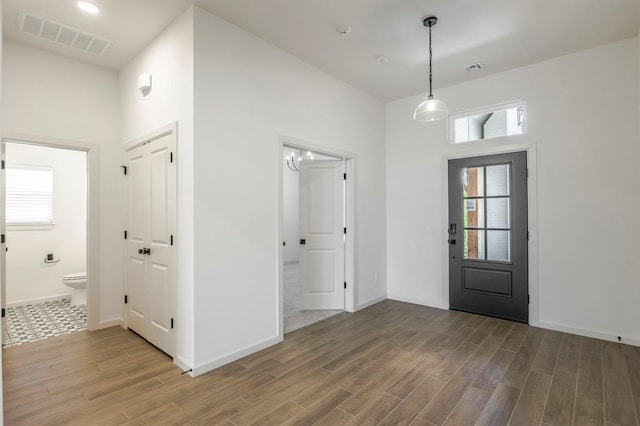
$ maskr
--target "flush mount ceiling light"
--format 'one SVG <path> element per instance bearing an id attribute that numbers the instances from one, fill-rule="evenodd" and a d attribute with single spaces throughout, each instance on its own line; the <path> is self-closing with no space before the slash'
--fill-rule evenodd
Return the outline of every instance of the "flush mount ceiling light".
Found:
<path id="1" fill-rule="evenodd" d="M 100 9 L 95 5 L 91 3 L 83 1 L 77 1 L 77 6 L 83 11 L 90 14 L 98 14 L 100 13 Z"/>
<path id="2" fill-rule="evenodd" d="M 442 119 L 448 116 L 448 109 L 444 103 L 433 96 L 432 91 L 432 45 L 431 41 L 432 37 L 432 27 L 437 24 L 437 19 L 434 15 L 423 19 L 423 25 L 429 29 L 429 94 L 426 100 L 421 103 L 415 110 L 413 118 L 418 121 L 434 121 Z"/>

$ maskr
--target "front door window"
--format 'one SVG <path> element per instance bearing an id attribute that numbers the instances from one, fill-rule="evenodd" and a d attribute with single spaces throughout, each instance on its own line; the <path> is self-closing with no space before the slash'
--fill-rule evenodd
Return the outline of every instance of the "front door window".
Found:
<path id="1" fill-rule="evenodd" d="M 462 168 L 462 192 L 463 200 L 462 204 L 464 249 L 463 254 L 465 260 L 477 260 L 510 262 L 511 256 L 510 227 L 511 223 L 510 176 L 510 164 L 505 164 L 487 166 Z"/>

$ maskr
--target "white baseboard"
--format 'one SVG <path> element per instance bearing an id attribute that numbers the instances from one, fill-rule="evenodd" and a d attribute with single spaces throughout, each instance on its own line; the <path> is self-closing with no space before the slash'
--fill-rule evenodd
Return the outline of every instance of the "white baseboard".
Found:
<path id="1" fill-rule="evenodd" d="M 375 297 L 366 301 L 362 302 L 357 305 L 355 311 L 353 312 L 356 312 L 383 301 L 387 299 L 387 295 L 382 295 L 384 296 Z"/>
<path id="2" fill-rule="evenodd" d="M 114 319 L 112 320 L 108 320 L 99 322 L 96 327 L 91 329 L 90 331 L 93 331 L 107 328 L 117 326 L 121 326 L 119 327 L 125 328 L 123 323 L 122 320 L 118 319 Z"/>
<path id="3" fill-rule="evenodd" d="M 28 305 L 53 301 L 64 299 L 71 299 L 71 293 L 63 294 L 57 295 L 38 298 L 25 300 L 21 300 L 13 302 L 7 302 L 7 308 L 11 308 L 16 307 Z"/>
<path id="4" fill-rule="evenodd" d="M 274 337 L 234 352 L 225 354 L 195 366 L 191 375 L 195 377 L 237 360 L 283 341 L 282 337 Z"/>
<path id="5" fill-rule="evenodd" d="M 432 307 L 440 309 L 449 310 L 449 306 L 445 305 L 440 302 L 436 302 L 424 299 L 422 299 L 407 297 L 402 296 L 393 294 L 388 294 L 388 299 L 409 303 Z"/>
<path id="6" fill-rule="evenodd" d="M 635 337 L 621 336 L 621 341 L 618 340 L 618 336 L 603 332 L 596 331 L 578 328 L 565 325 L 541 321 L 535 323 L 531 321 L 530 325 L 533 326 L 556 331 L 564 332 L 581 336 L 594 338 L 614 342 L 619 342 L 630 345 L 636 346 L 640 346 L 640 338 Z"/>
<path id="7" fill-rule="evenodd" d="M 186 374 L 188 374 L 193 377 L 193 373 L 192 368 L 191 364 L 182 358 L 178 356 L 177 356 L 173 358 L 173 360 L 174 364 L 180 368 L 184 372 L 190 371 Z"/>

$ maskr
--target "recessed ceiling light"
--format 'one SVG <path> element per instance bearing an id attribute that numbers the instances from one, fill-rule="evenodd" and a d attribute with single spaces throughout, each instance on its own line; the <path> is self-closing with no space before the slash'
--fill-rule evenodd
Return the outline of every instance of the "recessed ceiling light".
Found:
<path id="1" fill-rule="evenodd" d="M 348 25 L 338 25 L 340 26 L 336 27 L 336 32 L 340 35 L 345 36 L 351 33 L 352 29 L 352 27 Z"/>
<path id="2" fill-rule="evenodd" d="M 100 9 L 95 5 L 91 3 L 83 1 L 77 1 L 77 6 L 83 11 L 90 14 L 96 14 L 100 13 Z"/>

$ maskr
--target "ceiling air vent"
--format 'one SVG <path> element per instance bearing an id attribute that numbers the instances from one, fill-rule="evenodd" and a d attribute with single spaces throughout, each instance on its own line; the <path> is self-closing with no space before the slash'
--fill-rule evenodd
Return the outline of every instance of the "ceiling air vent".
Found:
<path id="1" fill-rule="evenodd" d="M 113 42 L 81 30 L 49 19 L 34 15 L 21 11 L 19 15 L 18 31 L 25 33 L 59 44 L 89 53 L 97 56 L 101 56 Z"/>
<path id="2" fill-rule="evenodd" d="M 469 72 L 483 70 L 484 66 L 482 62 L 476 62 L 478 63 L 471 64 L 464 68 Z"/>

